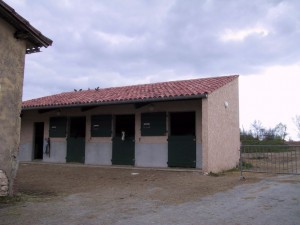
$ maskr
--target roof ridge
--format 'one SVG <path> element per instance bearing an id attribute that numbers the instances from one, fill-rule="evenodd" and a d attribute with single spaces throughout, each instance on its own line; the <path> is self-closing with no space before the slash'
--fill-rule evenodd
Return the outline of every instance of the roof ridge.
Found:
<path id="1" fill-rule="evenodd" d="M 130 85 L 119 86 L 105 87 L 97 89 L 98 88 L 91 89 L 93 88 L 83 90 L 79 90 L 76 92 L 81 92 L 96 91 L 113 89 L 124 88 L 128 88 L 142 86 L 148 86 L 164 84 L 179 83 L 189 81 L 187 82 L 199 80 L 213 79 L 228 78 L 232 77 L 232 78 L 240 76 L 236 74 L 234 75 L 229 75 L 214 77 L 193 78 L 192 79 L 176 80 L 165 81 L 150 83 L 146 83 Z M 67 91 L 65 92 L 60 93 L 72 93 L 75 91 Z"/>

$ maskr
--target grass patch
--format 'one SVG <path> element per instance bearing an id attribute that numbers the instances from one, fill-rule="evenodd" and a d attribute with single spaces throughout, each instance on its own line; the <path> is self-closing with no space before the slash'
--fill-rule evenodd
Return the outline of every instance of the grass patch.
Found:
<path id="1" fill-rule="evenodd" d="M 242 169 L 249 169 L 253 168 L 253 165 L 251 163 L 243 162 L 242 163 L 241 167 L 242 165 Z"/>
<path id="2" fill-rule="evenodd" d="M 35 192 L 27 193 L 22 192 L 18 193 L 13 196 L 1 196 L 0 199 L 0 208 L 3 207 L 15 204 L 22 202 L 38 202 L 50 200 L 56 197 L 57 197 L 57 195 L 53 193 L 45 192 Z"/>
<path id="3" fill-rule="evenodd" d="M 210 172 L 209 171 L 208 176 L 217 177 L 223 176 L 226 174 L 223 172 L 216 173 L 212 172 Z"/>
<path id="4" fill-rule="evenodd" d="M 273 153 L 288 152 L 293 151 L 293 148 L 291 146 L 285 145 L 268 145 L 261 144 L 257 145 L 243 145 L 241 149 L 242 153 L 255 153 L 260 154 L 269 153 Z"/>
<path id="5" fill-rule="evenodd" d="M 207 175 L 209 176 L 216 177 L 224 176 L 228 173 L 232 173 L 240 171 L 240 170 L 239 166 L 237 166 L 231 169 L 225 170 L 217 173 L 211 172 L 210 171 Z"/>
<path id="6" fill-rule="evenodd" d="M 18 194 L 14 196 L 1 196 L 0 199 L 0 204 L 6 205 L 13 204 L 17 203 L 22 201 L 22 197 L 21 194 Z"/>
<path id="7" fill-rule="evenodd" d="M 225 171 L 223 172 L 226 173 L 236 172 L 240 171 L 240 170 L 239 166 L 237 166 L 233 168 Z"/>

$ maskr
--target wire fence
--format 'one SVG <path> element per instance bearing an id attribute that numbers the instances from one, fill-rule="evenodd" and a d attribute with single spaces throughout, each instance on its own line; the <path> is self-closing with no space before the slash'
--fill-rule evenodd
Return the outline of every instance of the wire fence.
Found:
<path id="1" fill-rule="evenodd" d="M 242 145 L 240 151 L 240 165 L 241 177 L 243 172 L 256 172 L 263 173 L 286 174 L 295 174 L 300 175 L 300 145 L 295 146 L 289 145 Z"/>

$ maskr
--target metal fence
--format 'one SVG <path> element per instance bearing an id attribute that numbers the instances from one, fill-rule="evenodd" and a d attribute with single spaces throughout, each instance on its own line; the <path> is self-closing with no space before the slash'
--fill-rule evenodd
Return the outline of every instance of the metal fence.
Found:
<path id="1" fill-rule="evenodd" d="M 240 151 L 240 165 L 241 175 L 243 178 L 243 172 L 258 172 L 263 173 L 286 174 L 296 174 L 300 175 L 300 145 L 295 146 L 287 145 L 242 145 Z"/>

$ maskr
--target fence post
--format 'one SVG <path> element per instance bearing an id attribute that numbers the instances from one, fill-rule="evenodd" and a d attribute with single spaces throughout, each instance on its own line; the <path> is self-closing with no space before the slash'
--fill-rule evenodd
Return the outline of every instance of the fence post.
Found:
<path id="1" fill-rule="evenodd" d="M 239 148 L 240 154 L 239 164 L 240 170 L 240 180 L 244 180 L 245 178 L 243 175 L 243 169 L 242 166 L 243 168 L 243 164 L 242 161 L 243 163 L 242 156 L 242 151 L 243 147 L 241 142 L 240 144 L 240 150 Z"/>

